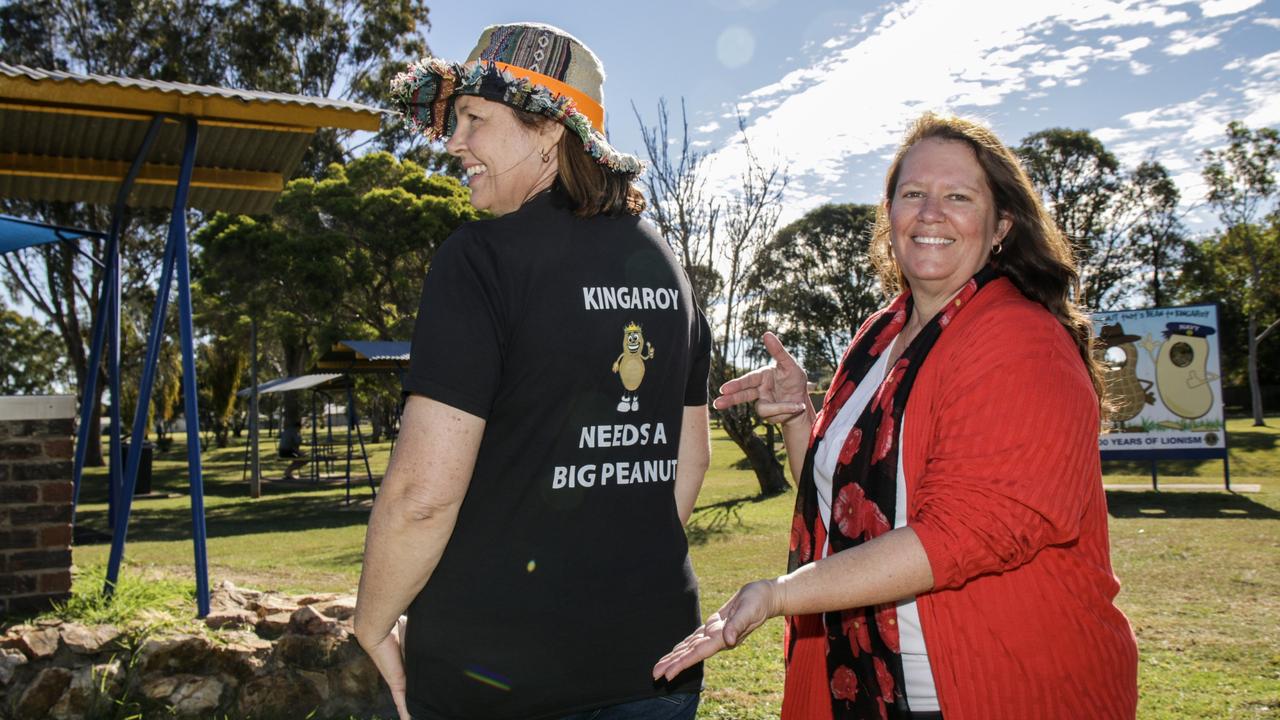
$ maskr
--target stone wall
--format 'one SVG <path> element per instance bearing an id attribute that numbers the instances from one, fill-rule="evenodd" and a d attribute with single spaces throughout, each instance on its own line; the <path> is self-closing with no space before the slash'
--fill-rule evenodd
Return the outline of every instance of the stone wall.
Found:
<path id="1" fill-rule="evenodd" d="M 23 720 L 126 717 L 296 719 L 396 717 L 388 690 L 351 631 L 355 597 L 326 594 L 291 596 L 246 590 L 224 582 L 211 595 L 211 614 L 203 621 L 172 628 L 166 623 L 121 628 L 48 620 L 10 627 L 0 638 L 0 718 Z"/>
<path id="2" fill-rule="evenodd" d="M 66 599 L 71 587 L 71 561 L 72 469 L 75 398 L 71 396 L 1 396 L 0 401 L 0 619 L 13 612 L 48 608 L 51 600 Z"/>

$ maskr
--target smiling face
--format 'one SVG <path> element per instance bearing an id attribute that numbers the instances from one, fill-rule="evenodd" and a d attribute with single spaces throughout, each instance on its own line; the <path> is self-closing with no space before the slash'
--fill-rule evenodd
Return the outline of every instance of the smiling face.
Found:
<path id="1" fill-rule="evenodd" d="M 457 121 L 455 131 L 446 144 L 446 150 L 461 160 L 469 181 L 472 206 L 500 215 L 514 211 L 535 194 L 549 186 L 556 176 L 557 165 L 555 148 L 564 127 L 552 122 L 531 126 L 520 121 L 509 106 L 474 96 L 459 96 L 454 105 Z M 548 153 L 549 161 L 543 162 L 542 155 Z"/>
<path id="2" fill-rule="evenodd" d="M 993 243 L 1002 241 L 1012 225 L 1010 219 L 998 217 L 989 183 L 973 149 L 965 142 L 928 138 L 911 147 L 902 160 L 897 184 L 889 203 L 892 253 L 919 304 L 939 305 L 955 292 L 987 262 Z"/>

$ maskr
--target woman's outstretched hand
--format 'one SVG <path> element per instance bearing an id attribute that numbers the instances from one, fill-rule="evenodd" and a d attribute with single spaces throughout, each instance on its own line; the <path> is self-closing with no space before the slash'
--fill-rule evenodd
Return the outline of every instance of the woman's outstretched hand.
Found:
<path id="1" fill-rule="evenodd" d="M 723 410 L 738 404 L 753 402 L 758 415 L 765 421 L 784 425 L 797 418 L 804 417 L 810 406 L 807 390 L 807 375 L 772 332 L 766 332 L 762 339 L 765 348 L 773 359 L 772 363 L 726 383 L 719 388 L 721 395 L 713 400 L 715 409 Z"/>
<path id="2" fill-rule="evenodd" d="M 746 584 L 724 605 L 702 625 L 657 662 L 652 671 L 655 680 L 664 676 L 669 682 L 686 669 L 724 649 L 736 647 L 744 638 L 771 617 L 779 613 L 779 589 L 774 581 L 763 580 Z"/>

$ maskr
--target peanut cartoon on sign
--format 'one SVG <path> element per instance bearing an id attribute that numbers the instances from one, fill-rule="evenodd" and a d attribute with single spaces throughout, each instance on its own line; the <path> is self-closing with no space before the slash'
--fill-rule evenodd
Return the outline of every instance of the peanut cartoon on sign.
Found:
<path id="1" fill-rule="evenodd" d="M 1111 420 L 1113 424 L 1121 424 L 1139 415 L 1145 406 L 1154 404 L 1155 400 L 1152 390 L 1152 381 L 1137 377 L 1138 352 L 1134 343 L 1140 340 L 1139 336 L 1126 334 L 1121 324 L 1103 325 L 1098 337 L 1105 351 L 1100 358 L 1103 368 L 1103 377 L 1109 400 L 1112 404 Z"/>
<path id="2" fill-rule="evenodd" d="M 1180 417 L 1190 420 L 1201 418 L 1213 408 L 1213 395 L 1211 383 L 1219 377 L 1207 371 L 1209 345 L 1207 337 L 1215 332 L 1213 327 L 1187 322 L 1169 322 L 1162 334 L 1165 339 L 1162 343 L 1151 342 L 1149 336 L 1144 345 L 1149 351 L 1158 346 L 1158 355 L 1155 359 L 1156 373 L 1156 386 L 1162 401 L 1169 410 Z"/>
<path id="3" fill-rule="evenodd" d="M 619 375 L 625 391 L 617 407 L 618 412 L 636 411 L 639 407 L 636 392 L 642 383 L 645 371 L 644 362 L 655 357 L 652 344 L 644 341 L 642 328 L 633 321 L 624 328 L 623 351 L 612 365 L 612 371 Z"/>

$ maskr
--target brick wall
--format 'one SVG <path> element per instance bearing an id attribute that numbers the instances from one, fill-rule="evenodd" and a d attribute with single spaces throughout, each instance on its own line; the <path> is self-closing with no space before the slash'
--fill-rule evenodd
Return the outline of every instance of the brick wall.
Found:
<path id="1" fill-rule="evenodd" d="M 70 592 L 72 489 L 72 468 L 75 401 L 74 396 L 0 397 L 0 618 L 12 612 L 42 609 L 52 600 L 66 598 Z"/>

